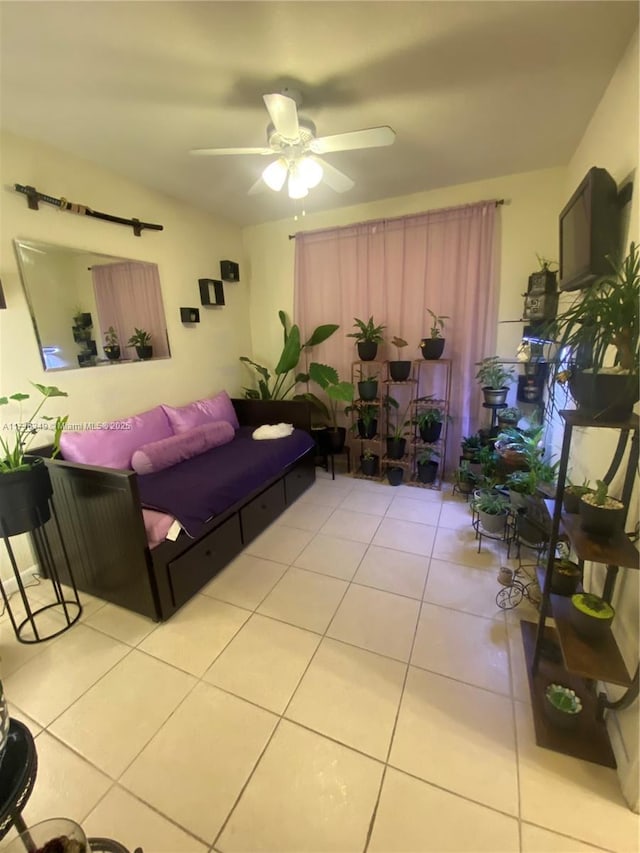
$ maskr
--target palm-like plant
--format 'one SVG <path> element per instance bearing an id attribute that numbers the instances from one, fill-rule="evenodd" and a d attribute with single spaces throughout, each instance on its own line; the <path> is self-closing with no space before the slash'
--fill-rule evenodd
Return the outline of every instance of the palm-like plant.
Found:
<path id="1" fill-rule="evenodd" d="M 371 343 L 382 343 L 384 339 L 383 332 L 387 326 L 384 325 L 375 325 L 371 316 L 367 322 L 354 317 L 354 326 L 359 330 L 346 336 L 353 338 L 360 343 L 368 342 Z"/>
<path id="2" fill-rule="evenodd" d="M 45 386 L 35 383 L 31 383 L 40 393 L 43 397 L 29 418 L 24 419 L 22 415 L 22 403 L 30 398 L 29 394 L 18 393 L 8 396 L 0 397 L 0 405 L 9 405 L 11 401 L 19 403 L 19 415 L 12 429 L 13 435 L 11 439 L 0 436 L 0 474 L 29 469 L 33 466 L 26 456 L 29 446 L 39 429 L 35 419 L 39 416 L 44 420 L 55 422 L 51 458 L 55 457 L 59 452 L 60 437 L 67 421 L 68 416 L 54 418 L 39 414 L 48 399 L 54 397 L 68 397 L 67 393 L 54 386 Z"/>

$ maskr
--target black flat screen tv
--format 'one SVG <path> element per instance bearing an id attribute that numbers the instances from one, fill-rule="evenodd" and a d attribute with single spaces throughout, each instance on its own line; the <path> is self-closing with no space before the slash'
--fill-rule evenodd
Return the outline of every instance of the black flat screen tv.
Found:
<path id="1" fill-rule="evenodd" d="M 592 167 L 561 212 L 559 219 L 560 243 L 560 273 L 559 288 L 562 292 L 587 288 L 598 279 L 613 272 L 607 255 L 614 259 L 618 257 L 620 249 L 620 209 L 616 182 L 604 168 Z"/>

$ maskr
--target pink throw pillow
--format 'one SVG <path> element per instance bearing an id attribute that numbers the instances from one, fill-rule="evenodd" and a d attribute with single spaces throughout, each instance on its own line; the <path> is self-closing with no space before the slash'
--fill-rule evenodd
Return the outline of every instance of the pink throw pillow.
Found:
<path id="1" fill-rule="evenodd" d="M 183 433 L 198 426 L 215 421 L 225 421 L 231 424 L 235 430 L 240 426 L 230 398 L 226 391 L 222 391 L 213 397 L 196 401 L 182 407 L 163 406 L 175 434 Z"/>
<path id="2" fill-rule="evenodd" d="M 188 431 L 154 442 L 145 445 L 134 452 L 132 459 L 132 467 L 138 474 L 147 474 L 163 470 L 200 454 L 211 448 L 228 443 L 233 440 L 235 433 L 233 426 L 225 421 L 214 421 L 194 428 Z"/>
<path id="3" fill-rule="evenodd" d="M 118 469 L 130 469 L 133 452 L 143 445 L 170 437 L 173 433 L 170 422 L 161 406 L 155 408 L 131 417 L 111 422 L 85 424 L 83 430 L 68 429 L 63 432 L 60 444 L 64 460 L 85 464 Z"/>

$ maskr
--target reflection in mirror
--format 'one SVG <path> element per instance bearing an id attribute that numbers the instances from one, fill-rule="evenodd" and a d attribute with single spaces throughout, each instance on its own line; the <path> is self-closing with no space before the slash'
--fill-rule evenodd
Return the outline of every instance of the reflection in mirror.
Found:
<path id="1" fill-rule="evenodd" d="M 30 240 L 16 239 L 14 243 L 23 284 L 45 370 L 59 370 L 170 357 L 170 353 L 157 264 L 110 256 Z"/>

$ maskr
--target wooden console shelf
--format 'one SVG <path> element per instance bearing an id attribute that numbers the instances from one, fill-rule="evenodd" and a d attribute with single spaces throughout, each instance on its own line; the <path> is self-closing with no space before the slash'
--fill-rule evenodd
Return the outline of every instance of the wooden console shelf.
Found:
<path id="1" fill-rule="evenodd" d="M 640 569 L 640 554 L 623 530 L 610 539 L 600 539 L 590 535 L 581 528 L 579 514 L 563 513 L 561 517 L 562 527 L 577 555 L 580 560 L 590 561 L 632 569 Z M 552 519 L 555 507 L 555 500 L 545 500 L 545 504 Z"/>

